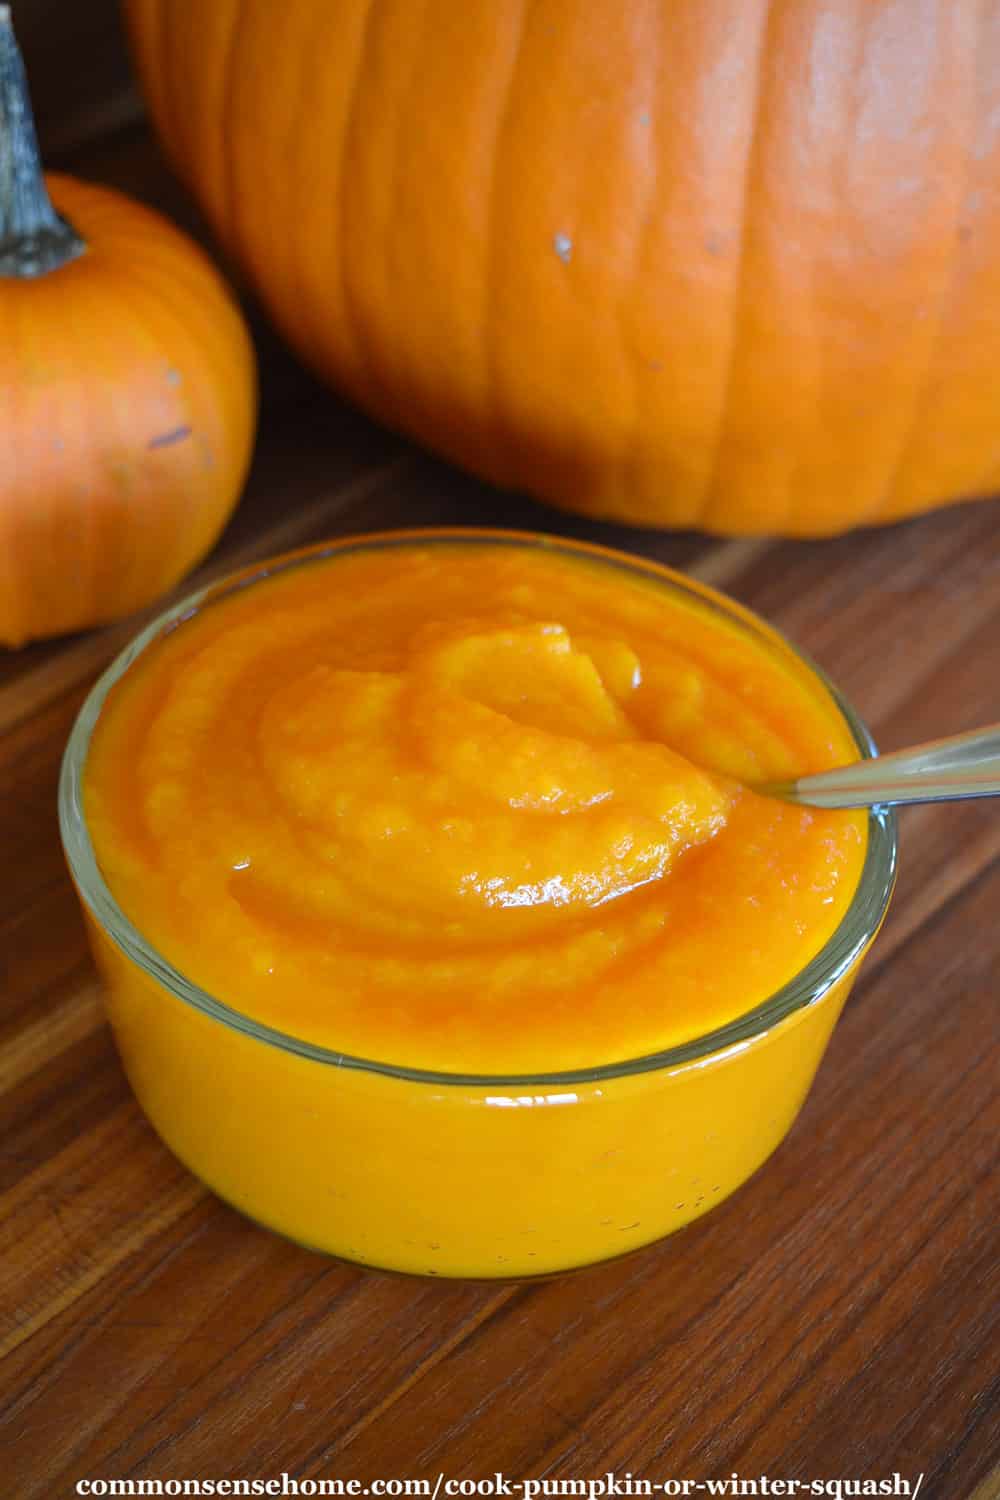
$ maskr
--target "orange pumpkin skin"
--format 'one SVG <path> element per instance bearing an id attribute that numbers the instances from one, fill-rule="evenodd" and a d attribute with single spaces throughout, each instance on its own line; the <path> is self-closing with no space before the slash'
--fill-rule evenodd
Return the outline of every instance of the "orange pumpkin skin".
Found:
<path id="1" fill-rule="evenodd" d="M 533 0 L 531 5 L 483 0 L 288 0 L 279 12 L 266 0 L 125 0 L 135 53 L 161 137 L 228 247 L 244 264 L 284 334 L 310 362 L 369 411 L 483 475 L 584 512 L 650 525 L 695 526 L 723 533 L 829 534 L 988 492 L 1000 483 L 1000 7 L 992 0 L 676 0 Z"/>
<path id="2" fill-rule="evenodd" d="M 236 302 L 206 255 L 158 214 L 107 188 L 51 173 L 45 179 L 54 206 L 87 242 L 84 253 L 44 275 L 0 277 L 0 640 L 9 646 L 116 618 L 154 600 L 179 580 L 210 547 L 238 499 L 249 461 L 256 414 L 255 360 L 248 332 Z"/>

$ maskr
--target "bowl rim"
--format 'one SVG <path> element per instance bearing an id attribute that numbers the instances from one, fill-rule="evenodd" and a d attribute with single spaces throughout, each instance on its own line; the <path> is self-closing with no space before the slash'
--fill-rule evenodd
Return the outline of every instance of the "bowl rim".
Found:
<path id="1" fill-rule="evenodd" d="M 686 1068 L 723 1053 L 741 1051 L 785 1019 L 820 1001 L 859 961 L 881 926 L 894 886 L 898 859 L 895 809 L 880 805 L 869 810 L 866 856 L 852 901 L 828 941 L 796 975 L 751 1009 L 719 1027 L 662 1050 L 612 1062 L 564 1070 L 538 1070 L 504 1073 L 458 1072 L 419 1068 L 357 1056 L 317 1044 L 252 1018 L 190 980 L 151 945 L 120 908 L 100 872 L 83 812 L 82 782 L 92 733 L 108 693 L 146 649 L 212 602 L 289 570 L 350 552 L 433 545 L 496 546 L 550 550 L 595 560 L 690 596 L 738 624 L 773 651 L 791 655 L 818 681 L 842 716 L 864 760 L 878 753 L 867 725 L 820 667 L 775 627 L 727 594 L 652 559 L 596 544 L 539 532 L 473 527 L 429 527 L 354 534 L 315 543 L 256 562 L 196 590 L 158 615 L 120 651 L 94 684 L 77 715 L 62 758 L 58 794 L 59 824 L 66 859 L 80 898 L 100 928 L 128 958 L 172 996 L 223 1025 L 263 1043 L 321 1064 L 440 1086 L 492 1086 L 500 1088 L 586 1084 L 656 1071 Z"/>

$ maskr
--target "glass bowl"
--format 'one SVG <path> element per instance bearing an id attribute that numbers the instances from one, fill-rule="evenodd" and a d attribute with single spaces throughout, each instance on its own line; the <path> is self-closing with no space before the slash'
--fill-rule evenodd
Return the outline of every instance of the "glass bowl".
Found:
<path id="1" fill-rule="evenodd" d="M 551 548 L 644 577 L 721 612 L 769 651 L 799 663 L 836 705 L 863 758 L 876 753 L 870 734 L 852 708 L 815 667 L 769 625 L 716 591 L 645 560 L 544 535 L 467 530 L 397 532 L 322 544 L 253 566 L 177 603 L 134 639 L 97 682 L 81 710 L 65 750 L 58 805 L 63 842 L 105 988 L 107 1011 L 128 1077 L 142 1108 L 167 1146 L 212 1190 L 248 1216 L 304 1245 L 365 1266 L 434 1276 L 516 1278 L 553 1274 L 620 1256 L 672 1233 L 718 1204 L 761 1166 L 788 1133 L 801 1107 L 860 964 L 884 917 L 894 882 L 897 835 L 891 809 L 872 809 L 862 875 L 846 915 L 822 950 L 779 991 L 722 1027 L 662 1052 L 584 1069 L 498 1076 L 431 1072 L 335 1052 L 257 1022 L 226 997 L 208 993 L 167 962 L 124 915 L 99 871 L 84 815 L 81 785 L 92 732 L 108 692 L 155 640 L 212 601 L 286 569 L 304 567 L 349 549 L 448 544 Z"/>

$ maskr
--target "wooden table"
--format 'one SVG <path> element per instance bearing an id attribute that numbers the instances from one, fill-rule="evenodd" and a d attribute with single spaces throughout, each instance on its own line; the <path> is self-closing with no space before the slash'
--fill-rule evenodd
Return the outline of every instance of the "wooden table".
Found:
<path id="1" fill-rule="evenodd" d="M 1000 1174 L 997 1170 L 1000 942 L 1000 806 L 984 803 L 911 810 L 903 817 L 901 875 L 893 908 L 798 1125 L 770 1163 L 723 1207 L 669 1241 L 613 1266 L 538 1285 L 459 1285 L 367 1274 L 289 1245 L 225 1208 L 176 1163 L 138 1113 L 116 1057 L 59 844 L 55 809 L 58 762 L 73 719 L 94 678 L 137 626 L 136 622 L 0 656 L 0 1107 L 3 1123 L 0 1152 L 0 1497 L 9 1500 L 62 1500 L 80 1479 L 295 1478 L 385 1479 L 598 1478 L 608 1471 L 650 1479 L 907 1479 L 925 1498 L 1000 1496 Z M 784 628 L 831 673 L 889 748 L 1000 718 L 1000 502 L 979 503 L 885 530 L 817 543 L 724 542 L 693 534 L 665 536 L 581 522 L 462 477 L 353 415 L 265 341 L 265 401 L 258 455 L 243 505 L 198 579 L 316 538 L 404 524 L 508 524 L 595 539 L 664 560 L 725 588 Z M 91 163 L 91 172 L 178 206 L 143 136 L 125 135 Z"/>

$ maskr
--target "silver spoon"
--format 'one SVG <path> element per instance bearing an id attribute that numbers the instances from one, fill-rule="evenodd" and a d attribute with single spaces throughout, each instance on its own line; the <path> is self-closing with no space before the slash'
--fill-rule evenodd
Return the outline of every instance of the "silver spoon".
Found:
<path id="1" fill-rule="evenodd" d="M 995 725 L 885 755 L 880 755 L 839 768 L 790 781 L 761 784 L 752 788 L 756 793 L 807 806 L 841 808 L 914 803 L 1000 795 L 1000 724 Z"/>

